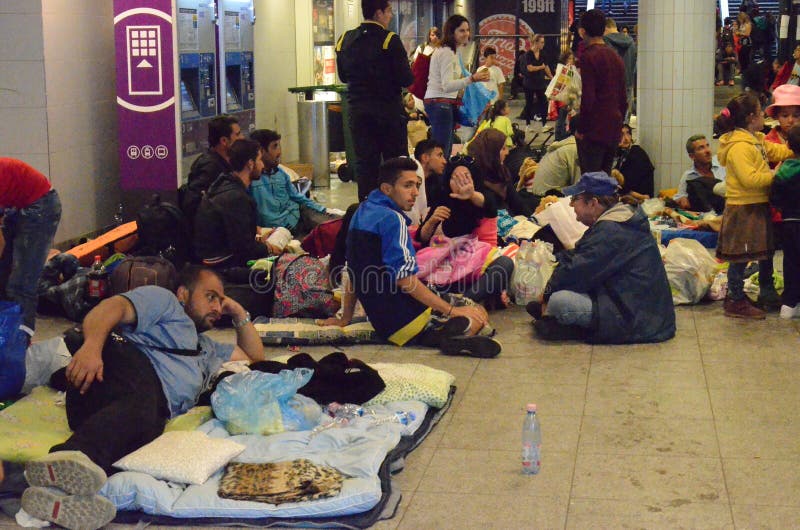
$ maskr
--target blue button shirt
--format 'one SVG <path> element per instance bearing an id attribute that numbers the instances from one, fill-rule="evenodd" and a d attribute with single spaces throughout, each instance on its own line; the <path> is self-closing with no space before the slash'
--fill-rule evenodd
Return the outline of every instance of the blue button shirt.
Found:
<path id="1" fill-rule="evenodd" d="M 173 293 L 161 287 L 153 286 L 143 286 L 122 294 L 133 304 L 138 318 L 135 326 L 122 326 L 119 331 L 124 337 L 137 344 L 138 349 L 149 358 L 160 380 L 169 405 L 171 417 L 181 414 L 191 408 L 208 380 L 233 353 L 234 345 L 218 343 L 203 335 L 198 335 L 195 326 Z M 164 348 L 197 349 L 199 344 L 202 353 L 197 356 L 186 356 L 167 353 L 147 346 L 152 345 Z"/>
<path id="2" fill-rule="evenodd" d="M 683 174 L 680 180 L 677 193 L 673 196 L 673 200 L 677 200 L 683 198 L 688 197 L 687 186 L 687 182 L 701 177 L 702 176 L 693 165 L 692 167 Z M 711 170 L 715 178 L 725 183 L 726 175 L 726 171 L 725 167 L 721 166 L 716 156 L 713 156 L 711 164 Z"/>

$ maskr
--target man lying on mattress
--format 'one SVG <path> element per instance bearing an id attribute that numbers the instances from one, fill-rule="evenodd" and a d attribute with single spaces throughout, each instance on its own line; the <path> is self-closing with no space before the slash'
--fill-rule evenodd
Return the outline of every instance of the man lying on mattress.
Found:
<path id="1" fill-rule="evenodd" d="M 22 506 L 30 515 L 70 528 L 99 528 L 115 517 L 115 505 L 97 494 L 116 461 L 158 437 L 163 432 L 167 419 L 185 412 L 193 406 L 206 381 L 228 360 L 264 360 L 263 346 L 248 314 L 238 302 L 224 296 L 223 283 L 214 271 L 190 264 L 181 272 L 177 294 L 157 286 L 144 286 L 103 301 L 86 316 L 83 323 L 84 341 L 67 367 L 66 413 L 73 435 L 64 442 L 50 448 L 50 454 L 25 465 L 25 476 L 30 486 L 23 493 Z M 204 335 L 224 315 L 230 315 L 236 331 L 237 345 L 217 343 Z"/>

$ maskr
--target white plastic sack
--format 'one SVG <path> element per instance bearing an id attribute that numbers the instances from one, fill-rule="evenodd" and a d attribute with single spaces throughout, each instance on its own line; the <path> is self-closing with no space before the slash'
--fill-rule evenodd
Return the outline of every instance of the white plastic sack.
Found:
<path id="1" fill-rule="evenodd" d="M 555 234 L 566 249 L 573 249 L 588 227 L 577 220 L 574 209 L 570 205 L 570 197 L 562 197 L 556 202 L 548 204 L 544 210 L 535 215 L 536 220 L 543 226 L 549 224 L 552 228 Z"/>
<path id="2" fill-rule="evenodd" d="M 664 263 L 673 298 L 674 304 L 694 304 L 698 302 L 707 294 L 716 273 L 717 263 L 707 249 L 697 240 L 681 238 L 676 238 L 671 241 L 664 254 Z"/>
<path id="3" fill-rule="evenodd" d="M 28 395 L 35 386 L 47 385 L 52 374 L 59 369 L 67 366 L 72 358 L 62 336 L 46 340 L 32 343 L 26 353 L 25 364 L 26 374 L 21 392 Z"/>
<path id="4" fill-rule="evenodd" d="M 645 200 L 641 205 L 642 210 L 647 217 L 654 217 L 663 214 L 665 207 L 665 201 L 660 198 L 651 198 Z"/>
<path id="5" fill-rule="evenodd" d="M 515 258 L 515 265 L 511 282 L 511 289 L 516 304 L 523 305 L 533 301 L 540 301 L 545 288 L 552 274 L 556 264 L 552 244 L 544 241 L 536 240 L 534 241 L 523 241 Z"/>

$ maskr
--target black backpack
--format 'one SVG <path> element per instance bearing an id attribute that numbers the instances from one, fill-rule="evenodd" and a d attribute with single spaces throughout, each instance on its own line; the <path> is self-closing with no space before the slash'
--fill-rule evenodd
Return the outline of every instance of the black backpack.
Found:
<path id="1" fill-rule="evenodd" d="M 176 205 L 166 202 L 162 202 L 158 195 L 154 195 L 151 203 L 143 207 L 136 216 L 138 239 L 135 254 L 145 256 L 160 256 L 172 262 L 179 271 L 190 258 L 190 234 L 186 220 L 182 212 Z"/>

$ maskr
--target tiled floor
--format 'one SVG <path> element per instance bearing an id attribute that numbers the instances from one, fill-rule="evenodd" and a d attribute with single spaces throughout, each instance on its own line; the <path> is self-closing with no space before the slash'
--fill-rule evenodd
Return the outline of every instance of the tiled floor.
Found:
<path id="1" fill-rule="evenodd" d="M 798 322 L 781 321 L 773 314 L 764 322 L 744 322 L 723 317 L 720 303 L 678 308 L 678 334 L 663 345 L 593 346 L 576 343 L 545 344 L 534 337 L 528 315 L 518 307 L 491 316 L 505 349 L 497 359 L 485 360 L 442 356 L 434 350 L 372 346 L 345 347 L 346 354 L 368 361 L 419 362 L 454 373 L 458 388 L 453 406 L 428 439 L 407 459 L 406 469 L 394 478 L 404 497 L 396 517 L 375 526 L 380 529 L 474 528 L 794 528 L 800 520 L 800 422 L 798 418 L 800 364 Z M 544 432 L 542 472 L 535 477 L 520 474 L 520 435 L 525 403 L 537 402 Z M 51 321 L 44 325 L 43 336 L 56 332 L 60 325 Z M 213 331 L 222 340 L 233 340 L 232 331 Z M 307 351 L 322 355 L 332 348 L 315 346 Z M 285 348 L 269 348 L 268 355 L 284 354 Z M 14 525 L 8 518 L 0 520 L 0 526 Z"/>
<path id="2" fill-rule="evenodd" d="M 394 478 L 404 497 L 396 516 L 375 526 L 380 529 L 543 528 L 794 528 L 800 526 L 800 386 L 800 329 L 797 322 L 780 321 L 774 313 L 764 322 L 746 322 L 723 317 L 720 303 L 679 308 L 677 337 L 661 345 L 593 346 L 576 343 L 545 344 L 534 337 L 528 315 L 519 307 L 491 315 L 504 347 L 499 358 L 487 360 L 443 356 L 433 350 L 373 346 L 345 347 L 346 354 L 368 361 L 419 362 L 454 373 L 458 388 L 453 406 L 434 431 L 407 460 L 406 469 Z M 542 472 L 536 476 L 521 475 L 520 438 L 525 403 L 537 402 L 544 432 Z M 355 185 L 332 180 L 331 190 L 317 190 L 318 197 L 332 206 L 345 207 L 355 194 Z M 42 339 L 60 332 L 67 323 L 46 318 L 38 323 Z M 213 331 L 222 340 L 233 341 L 232 331 Z M 317 347 L 306 350 L 321 356 L 332 349 Z M 284 348 L 270 348 L 268 355 L 285 354 Z M 10 518 L 0 518 L 0 526 L 15 526 Z"/>

